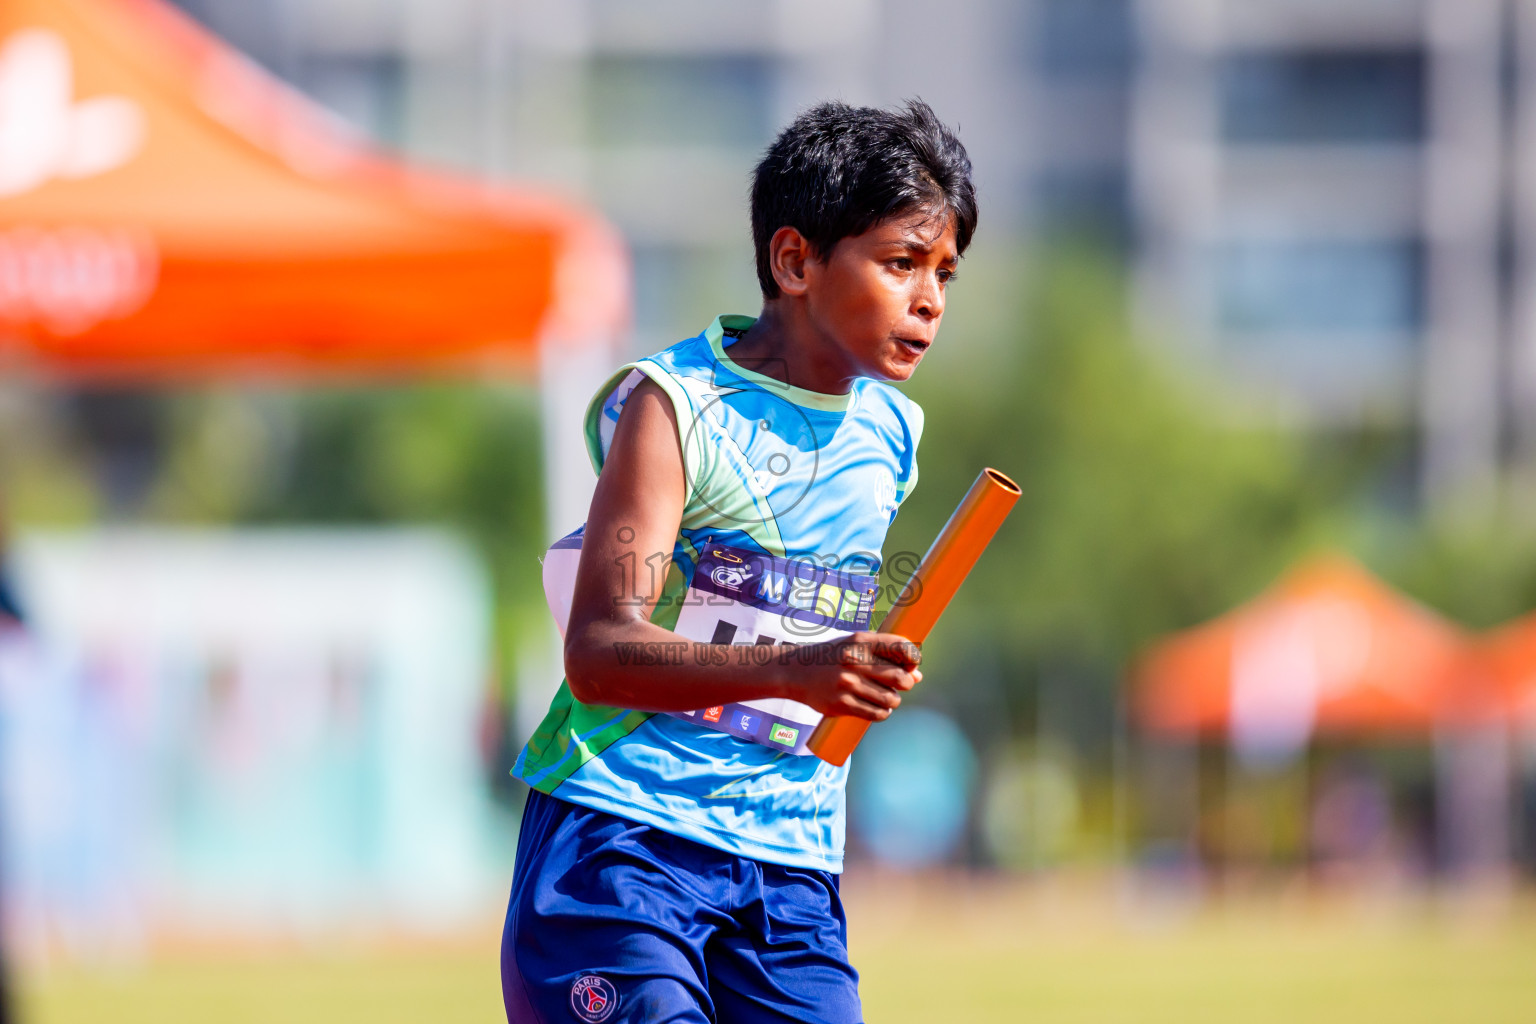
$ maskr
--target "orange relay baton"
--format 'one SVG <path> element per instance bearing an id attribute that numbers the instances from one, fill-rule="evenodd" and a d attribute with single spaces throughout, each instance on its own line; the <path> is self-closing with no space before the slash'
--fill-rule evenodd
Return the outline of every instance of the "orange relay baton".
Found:
<path id="1" fill-rule="evenodd" d="M 1019 486 L 1002 473 L 989 467 L 981 473 L 907 582 L 877 631 L 897 634 L 919 645 L 923 642 L 1021 495 Z M 865 719 L 829 716 L 823 719 L 808 741 L 809 749 L 826 762 L 839 766 L 845 763 L 871 723 Z"/>

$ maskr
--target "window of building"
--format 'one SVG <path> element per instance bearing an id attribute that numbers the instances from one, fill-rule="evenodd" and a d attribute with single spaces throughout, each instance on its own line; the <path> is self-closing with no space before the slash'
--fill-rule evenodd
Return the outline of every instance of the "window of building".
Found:
<path id="1" fill-rule="evenodd" d="M 1212 261 L 1220 327 L 1226 331 L 1248 333 L 1407 335 L 1422 325 L 1422 246 L 1414 240 L 1245 240 L 1217 246 Z"/>
<path id="2" fill-rule="evenodd" d="M 596 144 L 685 144 L 761 146 L 767 142 L 771 129 L 771 64 L 767 58 L 755 56 L 598 56 L 591 64 L 589 122 Z"/>
<path id="3" fill-rule="evenodd" d="M 1128 77 L 1134 53 L 1134 34 L 1131 0 L 1040 0 L 1035 27 L 1035 58 L 1042 72 L 1049 78 L 1066 79 L 1092 77 L 1121 79 Z"/>
<path id="4" fill-rule="evenodd" d="M 1226 141 L 1286 143 L 1329 142 L 1412 142 L 1423 138 L 1425 115 L 1425 74 L 1423 54 L 1417 52 L 1332 52 L 1324 53 L 1238 53 L 1227 58 L 1220 73 L 1221 130 Z"/>

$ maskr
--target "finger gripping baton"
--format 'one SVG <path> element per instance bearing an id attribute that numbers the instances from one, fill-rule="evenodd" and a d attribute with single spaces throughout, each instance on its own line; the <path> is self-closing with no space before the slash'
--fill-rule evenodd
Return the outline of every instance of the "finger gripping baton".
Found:
<path id="1" fill-rule="evenodd" d="M 877 631 L 897 634 L 919 645 L 923 642 L 1021 495 L 1019 486 L 1002 473 L 989 467 L 981 473 L 906 583 Z M 827 763 L 842 766 L 871 723 L 861 718 L 827 716 L 820 722 L 808 742 L 808 748 Z"/>

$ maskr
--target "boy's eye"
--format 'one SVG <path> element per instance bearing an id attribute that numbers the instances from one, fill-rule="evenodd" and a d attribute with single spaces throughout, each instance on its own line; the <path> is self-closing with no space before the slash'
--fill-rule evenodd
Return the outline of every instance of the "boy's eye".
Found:
<path id="1" fill-rule="evenodd" d="M 901 270 L 909 270 L 913 269 L 913 260 L 909 257 L 898 257 L 892 261 L 893 266 Z"/>

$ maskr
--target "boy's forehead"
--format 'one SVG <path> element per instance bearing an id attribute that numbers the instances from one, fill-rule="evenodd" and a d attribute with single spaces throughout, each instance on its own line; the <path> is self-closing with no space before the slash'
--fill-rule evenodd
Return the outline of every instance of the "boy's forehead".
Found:
<path id="1" fill-rule="evenodd" d="M 937 209 L 923 209 L 903 211 L 876 223 L 868 233 L 884 241 L 897 241 L 929 249 L 937 246 L 947 239 L 952 246 L 955 242 L 956 229 L 953 216 L 948 206 Z"/>

